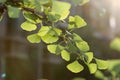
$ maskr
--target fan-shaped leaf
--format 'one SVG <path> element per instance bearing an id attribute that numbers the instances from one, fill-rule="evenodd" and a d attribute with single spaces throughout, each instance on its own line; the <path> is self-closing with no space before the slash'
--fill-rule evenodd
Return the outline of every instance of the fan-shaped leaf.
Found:
<path id="1" fill-rule="evenodd" d="M 68 51 L 64 50 L 61 52 L 61 56 L 64 60 L 69 61 L 70 59 L 70 53 Z"/>
<path id="2" fill-rule="evenodd" d="M 66 18 L 67 18 L 67 17 L 69 14 L 69 10 L 71 6 L 69 3 L 65 2 L 58 1 L 54 1 L 52 7 L 52 12 L 55 12 L 55 14 L 59 14 L 61 16 L 60 20 L 62 20 Z"/>
<path id="3" fill-rule="evenodd" d="M 20 9 L 15 7 L 10 6 L 6 6 L 8 7 L 8 14 L 10 18 L 18 18 L 20 14 Z"/>
<path id="4" fill-rule="evenodd" d="M 28 21 L 35 24 L 40 23 L 41 23 L 41 19 L 39 19 L 43 17 L 39 16 L 38 16 L 30 12 L 28 12 L 24 11 L 23 14 L 24 18 Z"/>
<path id="5" fill-rule="evenodd" d="M 95 63 L 92 63 L 88 64 L 88 67 L 91 74 L 95 73 L 97 70 L 97 65 Z"/>
<path id="6" fill-rule="evenodd" d="M 90 63 L 92 61 L 93 57 L 93 52 L 86 52 L 85 54 L 84 52 L 85 57 L 85 61 L 88 63 Z"/>
<path id="7" fill-rule="evenodd" d="M 75 18 L 75 23 L 78 29 L 79 28 L 86 26 L 88 24 L 83 20 L 85 19 L 83 19 L 79 16 L 76 15 Z"/>
<path id="8" fill-rule="evenodd" d="M 78 73 L 82 71 L 84 68 L 78 61 L 75 61 L 67 65 L 67 67 L 70 71 L 74 73 Z"/>
<path id="9" fill-rule="evenodd" d="M 120 52 L 120 38 L 116 38 L 112 40 L 110 44 L 111 49 L 116 50 Z"/>
<path id="10" fill-rule="evenodd" d="M 84 40 L 78 35 L 79 34 L 74 33 L 73 35 L 73 39 L 75 42 L 79 42 Z"/>
<path id="11" fill-rule="evenodd" d="M 38 33 L 39 36 L 44 36 L 51 30 L 51 26 L 42 26 L 39 32 Z"/>
<path id="12" fill-rule="evenodd" d="M 82 51 L 87 52 L 85 51 L 89 51 L 89 46 L 87 42 L 83 41 L 81 42 L 76 42 L 76 46 Z"/>
<path id="13" fill-rule="evenodd" d="M 99 79 L 104 80 L 105 76 L 104 75 L 101 71 L 97 70 L 95 74 L 95 78 L 96 77 Z"/>
<path id="14" fill-rule="evenodd" d="M 32 43 L 40 43 L 41 39 L 39 38 L 41 37 L 36 34 L 32 34 L 32 35 L 27 36 L 28 41 Z"/>
<path id="15" fill-rule="evenodd" d="M 51 33 L 44 35 L 46 36 L 41 36 L 41 39 L 46 43 L 53 43 L 57 41 L 59 39 L 58 36 L 54 36 L 52 32 Z M 51 34 L 52 34 L 52 35 L 51 36 Z"/>
<path id="16" fill-rule="evenodd" d="M 58 14 L 53 13 L 55 12 L 49 12 L 48 15 L 48 20 L 54 22 L 58 21 L 60 19 L 60 15 Z"/>
<path id="17" fill-rule="evenodd" d="M 61 52 L 64 48 L 63 46 L 59 45 L 48 45 L 47 47 L 48 51 L 49 51 L 54 54 L 60 54 Z"/>
<path id="18" fill-rule="evenodd" d="M 25 21 L 25 22 L 21 24 L 21 27 L 23 30 L 30 31 L 36 30 L 37 26 L 36 25 L 31 23 L 27 21 Z"/>
<path id="19" fill-rule="evenodd" d="M 106 61 L 98 59 L 95 58 L 96 64 L 97 62 L 98 69 L 107 69 L 108 67 L 108 61 Z"/>

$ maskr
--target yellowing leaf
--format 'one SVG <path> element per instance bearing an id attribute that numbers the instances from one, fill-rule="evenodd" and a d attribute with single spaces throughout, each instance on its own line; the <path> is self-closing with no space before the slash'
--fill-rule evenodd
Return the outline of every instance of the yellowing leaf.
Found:
<path id="1" fill-rule="evenodd" d="M 78 73 L 82 71 L 84 68 L 78 61 L 75 61 L 67 65 L 68 70 L 69 70 L 74 73 Z"/>
<path id="2" fill-rule="evenodd" d="M 64 50 L 61 52 L 61 56 L 64 60 L 69 61 L 70 59 L 70 53 L 68 51 Z"/>
<path id="3" fill-rule="evenodd" d="M 107 69 L 108 67 L 108 61 L 106 61 L 98 59 L 95 58 L 96 64 L 97 62 L 98 69 Z"/>
<path id="4" fill-rule="evenodd" d="M 39 38 L 41 37 L 36 34 L 32 34 L 32 35 L 27 36 L 28 41 L 32 43 L 40 43 L 41 39 Z"/>
<path id="5" fill-rule="evenodd" d="M 31 23 L 27 21 L 23 23 L 22 22 L 21 27 L 22 29 L 27 31 L 31 31 L 36 30 L 37 26 L 36 25 Z"/>

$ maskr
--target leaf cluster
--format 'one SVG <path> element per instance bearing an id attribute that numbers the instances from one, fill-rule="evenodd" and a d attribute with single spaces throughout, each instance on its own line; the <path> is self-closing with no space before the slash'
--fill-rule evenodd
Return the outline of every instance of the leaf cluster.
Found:
<path id="1" fill-rule="evenodd" d="M 62 59 L 69 62 L 70 63 L 66 66 L 71 72 L 78 73 L 84 70 L 84 66 L 80 64 L 80 60 L 82 61 L 88 66 L 90 73 L 95 73 L 97 69 L 106 69 L 107 67 L 107 62 L 103 60 L 98 59 L 94 57 L 93 52 L 90 52 L 90 48 L 87 42 L 82 39 L 79 35 L 73 32 L 75 28 L 76 29 L 81 28 L 86 26 L 87 24 L 83 18 L 77 15 L 73 16 L 69 16 L 71 5 L 70 3 L 60 1 L 52 0 L 28 0 L 16 1 L 10 2 L 6 0 L 0 0 L 1 3 L 5 5 L 7 9 L 6 9 L 10 18 L 19 18 L 19 15 L 21 11 L 26 21 L 21 24 L 21 28 L 24 30 L 29 31 L 29 32 L 34 31 L 38 29 L 38 24 L 41 25 L 39 31 L 33 34 L 27 36 L 28 41 L 32 43 L 40 43 L 41 41 L 45 43 L 47 46 L 48 51 L 53 54 L 60 55 Z M 74 61 L 71 59 L 71 55 L 73 54 L 77 56 L 76 57 Z M 4 11 L 0 15 L 1 21 Z M 85 1 L 83 0 L 83 3 L 80 3 L 81 5 L 88 1 L 89 0 Z M 63 24 L 57 25 L 59 22 Z M 95 60 L 95 62 L 92 61 Z"/>

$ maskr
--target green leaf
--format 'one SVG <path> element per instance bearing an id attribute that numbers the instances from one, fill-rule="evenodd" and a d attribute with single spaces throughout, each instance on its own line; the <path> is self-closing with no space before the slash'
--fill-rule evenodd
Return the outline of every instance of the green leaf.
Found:
<path id="1" fill-rule="evenodd" d="M 74 33 L 73 35 L 73 39 L 75 42 L 79 42 L 84 40 L 78 35 L 79 34 Z"/>
<path id="2" fill-rule="evenodd" d="M 84 52 L 89 51 L 89 46 L 87 42 L 85 41 L 81 41 L 83 42 L 76 42 L 76 46 L 82 51 Z"/>
<path id="3" fill-rule="evenodd" d="M 42 26 L 38 33 L 39 36 L 44 36 L 50 31 L 52 27 L 50 26 Z"/>
<path id="4" fill-rule="evenodd" d="M 93 57 L 93 52 L 86 52 L 85 54 L 84 52 L 85 57 L 85 61 L 88 63 L 90 63 L 92 61 Z"/>
<path id="5" fill-rule="evenodd" d="M 63 46 L 59 45 L 48 45 L 47 48 L 50 53 L 57 54 L 57 55 L 61 53 L 61 51 L 65 48 Z"/>
<path id="6" fill-rule="evenodd" d="M 108 67 L 108 61 L 106 61 L 98 59 L 95 58 L 96 64 L 97 62 L 98 69 L 107 69 Z"/>
<path id="7" fill-rule="evenodd" d="M 60 15 L 58 14 L 52 13 L 54 12 L 49 12 L 48 15 L 48 20 L 53 22 L 57 22 L 60 18 Z"/>
<path id="8" fill-rule="evenodd" d="M 120 52 L 120 38 L 116 38 L 112 40 L 110 44 L 111 49 L 115 50 Z"/>
<path id="9" fill-rule="evenodd" d="M 41 8 L 43 8 L 41 4 L 40 3 L 41 0 L 34 0 L 35 8 L 36 11 L 41 12 L 42 12 L 43 9 Z"/>
<path id="10" fill-rule="evenodd" d="M 74 73 L 78 73 L 82 71 L 84 68 L 78 61 L 75 61 L 67 65 L 68 70 L 69 70 Z"/>
<path id="11" fill-rule="evenodd" d="M 76 15 L 75 18 L 75 23 L 78 29 L 79 28 L 86 26 L 88 24 L 83 20 L 85 19 L 83 19 L 79 16 Z"/>
<path id="12" fill-rule="evenodd" d="M 55 42 L 60 38 L 58 37 L 62 32 L 60 29 L 54 28 L 50 26 L 42 26 L 39 32 L 38 33 L 39 37 L 40 35 L 42 39 L 45 43 L 51 43 Z"/>
<path id="13" fill-rule="evenodd" d="M 18 18 L 20 14 L 20 9 L 15 7 L 13 7 L 9 5 L 8 7 L 7 5 L 8 9 L 8 14 L 10 18 Z"/>
<path id="14" fill-rule="evenodd" d="M 22 29 L 27 31 L 31 31 L 36 30 L 37 26 L 36 25 L 31 23 L 27 21 L 26 21 L 22 23 L 21 26 Z"/>
<path id="15" fill-rule="evenodd" d="M 95 63 L 92 63 L 88 64 L 88 67 L 91 74 L 95 73 L 97 70 L 97 65 Z"/>
<path id="16" fill-rule="evenodd" d="M 0 0 L 0 3 L 6 2 L 6 0 Z"/>
<path id="17" fill-rule="evenodd" d="M 68 29 L 76 28 L 80 28 L 86 26 L 88 24 L 84 21 L 85 20 L 80 17 L 81 16 L 76 15 L 75 17 L 71 16 L 69 18 L 69 24 Z"/>
<path id="18" fill-rule="evenodd" d="M 51 35 L 56 35 L 57 36 L 61 35 L 62 31 L 60 29 L 51 27 L 52 26 L 42 26 L 38 33 L 39 36 L 44 36 L 51 33 Z"/>
<path id="19" fill-rule="evenodd" d="M 104 75 L 101 71 L 97 70 L 95 74 L 95 77 L 99 79 L 104 80 L 105 76 Z"/>
<path id="20" fill-rule="evenodd" d="M 54 1 L 52 7 L 52 12 L 56 13 L 54 14 L 59 14 L 61 16 L 60 20 L 62 20 L 66 18 L 67 18 L 68 14 L 69 16 L 70 11 L 69 10 L 71 6 L 69 3 L 65 2 L 58 1 Z"/>
<path id="21" fill-rule="evenodd" d="M 50 32 L 44 36 L 41 36 L 41 39 L 46 43 L 53 43 L 57 41 L 59 39 L 58 36 L 54 36 L 53 33 L 54 32 Z M 51 36 L 51 34 L 52 34 L 52 35 Z"/>
<path id="22" fill-rule="evenodd" d="M 68 42 L 66 45 L 66 47 L 70 52 L 75 53 L 77 52 L 77 48 L 76 47 L 72 42 Z"/>
<path id="23" fill-rule="evenodd" d="M 32 35 L 27 36 L 28 41 L 32 43 L 40 43 L 41 39 L 39 38 L 41 37 L 36 34 L 32 34 Z"/>
<path id="24" fill-rule="evenodd" d="M 61 52 L 61 56 L 64 60 L 69 61 L 70 59 L 70 53 L 68 51 L 64 50 Z"/>
<path id="25" fill-rule="evenodd" d="M 24 11 L 23 14 L 24 18 L 28 21 L 35 24 L 40 23 L 41 23 L 41 18 L 43 17 L 39 16 L 38 16 L 30 12 L 28 12 Z"/>

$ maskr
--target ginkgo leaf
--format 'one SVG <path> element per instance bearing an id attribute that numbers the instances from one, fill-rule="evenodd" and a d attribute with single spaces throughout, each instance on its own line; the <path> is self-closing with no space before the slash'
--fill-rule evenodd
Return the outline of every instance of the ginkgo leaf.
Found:
<path id="1" fill-rule="evenodd" d="M 93 52 L 86 52 L 85 54 L 84 52 L 85 57 L 85 61 L 88 63 L 90 63 L 92 61 L 93 57 Z"/>
<path id="2" fill-rule="evenodd" d="M 68 29 L 79 28 L 86 26 L 87 24 L 82 17 L 81 17 L 77 15 L 76 16 L 72 17 L 74 16 L 70 16 L 69 19 L 69 24 Z"/>
<path id="3" fill-rule="evenodd" d="M 50 29 L 51 31 L 51 26 L 42 26 L 38 33 L 39 36 L 45 36 L 49 31 Z"/>
<path id="4" fill-rule="evenodd" d="M 50 35 L 52 32 L 44 36 L 41 36 L 41 39 L 46 43 L 53 43 L 57 41 L 59 39 L 58 36 Z"/>
<path id="5" fill-rule="evenodd" d="M 51 43 L 56 42 L 59 38 L 59 36 L 62 32 L 60 29 L 54 28 L 50 26 L 42 26 L 39 32 L 38 33 L 39 36 L 41 36 L 41 39 L 46 43 Z"/>
<path id="6" fill-rule="evenodd" d="M 104 80 L 105 78 L 105 76 L 101 71 L 97 70 L 95 74 L 95 77 L 101 80 Z"/>
<path id="7" fill-rule="evenodd" d="M 33 35 L 28 35 L 27 38 L 29 42 L 34 43 L 40 43 L 41 39 L 39 38 L 41 37 L 36 34 L 31 34 Z"/>
<path id="8" fill-rule="evenodd" d="M 97 70 L 97 65 L 95 63 L 92 63 L 88 64 L 88 67 L 91 74 L 95 73 Z"/>
<path id="9" fill-rule="evenodd" d="M 116 38 L 112 40 L 110 44 L 111 49 L 115 50 L 120 52 L 120 38 Z"/>
<path id="10" fill-rule="evenodd" d="M 64 48 L 64 47 L 60 45 L 56 45 L 52 44 L 54 45 L 48 45 L 47 47 L 48 51 L 54 54 L 60 54 L 61 52 Z"/>
<path id="11" fill-rule="evenodd" d="M 23 14 L 24 18 L 28 21 L 35 24 L 40 23 L 41 23 L 41 18 L 43 17 L 39 16 L 38 16 L 30 12 L 28 12 L 24 11 Z"/>
<path id="12" fill-rule="evenodd" d="M 83 42 L 76 42 L 76 46 L 82 51 L 84 52 L 89 51 L 90 48 L 89 47 L 88 43 L 85 41 L 81 41 Z"/>
<path id="13" fill-rule="evenodd" d="M 78 61 L 75 61 L 67 65 L 68 70 L 69 70 L 74 73 L 78 73 L 82 71 L 84 68 Z"/>
<path id="14" fill-rule="evenodd" d="M 68 16 L 70 11 L 69 10 L 71 6 L 69 3 L 65 2 L 58 1 L 54 1 L 52 7 L 52 12 L 55 12 L 55 14 L 59 14 L 61 16 L 60 19 L 61 20 L 65 19 L 66 17 L 67 19 L 67 15 Z"/>
<path id="15" fill-rule="evenodd" d="M 8 7 L 7 5 L 8 9 L 8 14 L 10 18 L 18 18 L 20 14 L 20 9 L 15 7 L 13 7 L 9 5 Z"/>
<path id="16" fill-rule="evenodd" d="M 87 24 L 84 20 L 84 19 L 77 15 L 75 17 L 75 23 L 78 29 L 79 28 L 86 26 Z"/>
<path id="17" fill-rule="evenodd" d="M 64 50 L 61 52 L 61 56 L 64 60 L 69 61 L 70 59 L 70 53 L 68 51 Z"/>
<path id="18" fill-rule="evenodd" d="M 75 42 L 79 42 L 84 40 L 78 35 L 79 34 L 74 33 L 73 35 L 73 39 Z"/>
<path id="19" fill-rule="evenodd" d="M 96 59 L 95 57 L 96 64 L 97 62 L 98 69 L 107 69 L 108 67 L 108 61 L 103 60 L 99 59 Z"/>
<path id="20" fill-rule="evenodd" d="M 31 31 L 36 30 L 37 26 L 36 25 L 31 23 L 27 21 L 26 21 L 22 23 L 21 26 L 22 29 L 27 31 Z"/>
<path id="21" fill-rule="evenodd" d="M 53 13 L 55 12 L 49 12 L 47 18 L 48 16 L 48 20 L 53 22 L 57 22 L 60 18 L 61 16 L 58 14 Z"/>

